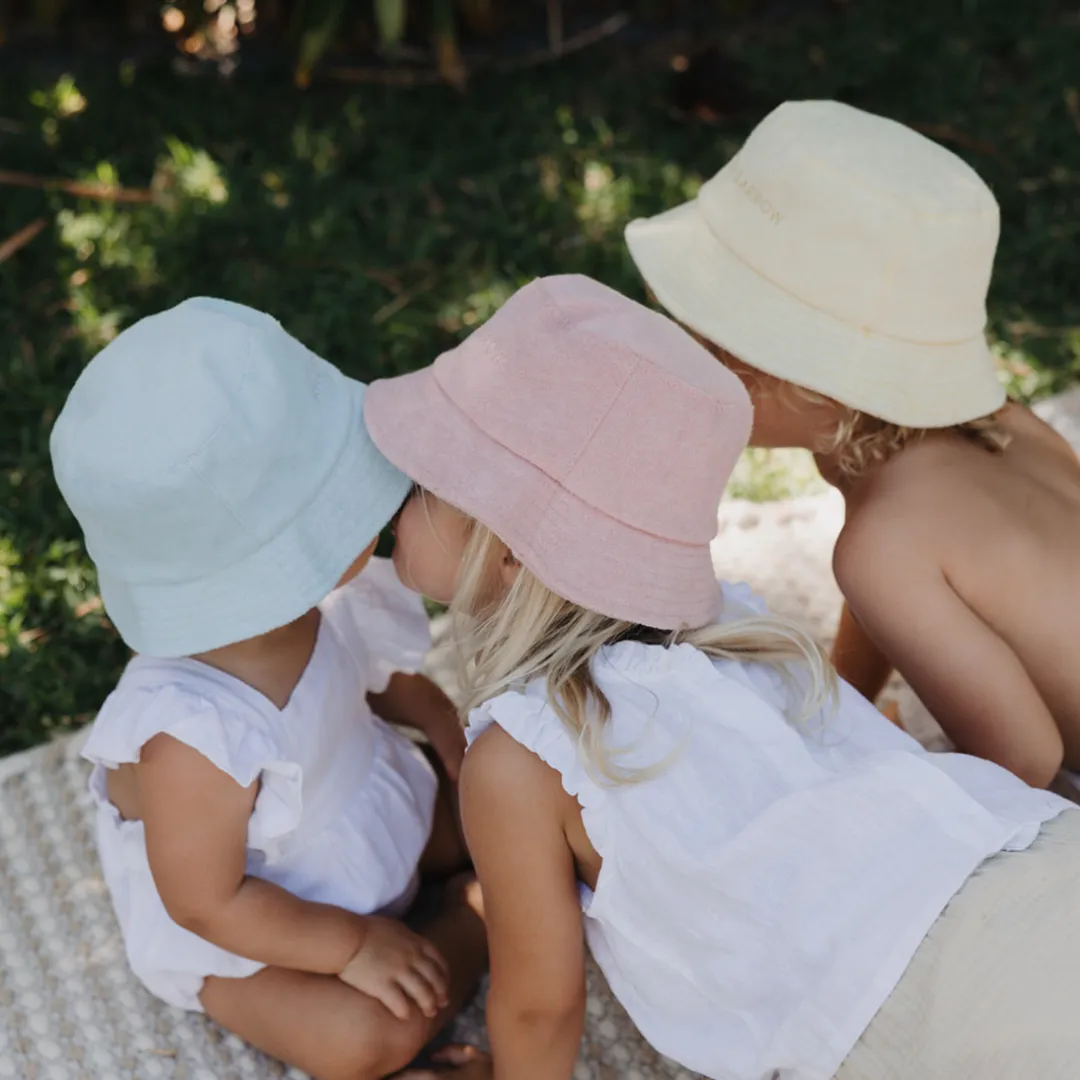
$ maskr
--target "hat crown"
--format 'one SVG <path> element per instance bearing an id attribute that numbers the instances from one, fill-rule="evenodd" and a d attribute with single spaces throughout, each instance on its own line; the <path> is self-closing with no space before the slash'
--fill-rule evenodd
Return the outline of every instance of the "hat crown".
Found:
<path id="1" fill-rule="evenodd" d="M 520 290 L 485 324 L 456 349 L 436 360 L 432 374 L 444 393 L 486 436 L 553 479 L 561 488 L 609 518 L 653 536 L 689 544 L 707 544 L 716 533 L 716 511 L 727 479 L 748 438 L 752 415 L 749 398 L 738 379 L 674 323 L 585 276 L 565 275 L 540 279 Z M 468 466 L 479 474 L 485 465 L 479 461 Z"/>
<path id="2" fill-rule="evenodd" d="M 999 232 L 999 210 L 991 191 L 975 172 L 951 152 L 903 125 L 833 101 L 808 101 L 782 104 L 760 123 L 730 162 L 699 190 L 698 205 L 712 234 L 748 267 L 801 303 L 861 329 L 905 341 L 933 345 L 966 341 L 981 334 L 986 322 L 985 299 Z"/>
<path id="3" fill-rule="evenodd" d="M 344 376 L 293 338 L 271 316 L 225 301 L 197 297 L 133 324 L 92 360 L 75 384 L 52 432 L 51 447 L 57 483 L 83 529 L 90 554 L 101 570 L 131 583 L 152 584 L 192 581 L 232 565 L 257 550 L 300 513 L 332 469 L 359 418 L 352 397 L 343 392 Z"/>

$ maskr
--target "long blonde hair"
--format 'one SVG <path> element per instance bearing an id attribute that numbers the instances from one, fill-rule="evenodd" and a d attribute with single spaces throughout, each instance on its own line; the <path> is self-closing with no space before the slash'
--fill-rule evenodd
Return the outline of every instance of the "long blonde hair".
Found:
<path id="1" fill-rule="evenodd" d="M 836 675 L 822 647 L 797 623 L 780 616 L 753 614 L 690 630 L 662 631 L 601 615 L 557 596 L 522 565 L 507 592 L 492 584 L 498 565 L 508 553 L 507 546 L 482 524 L 475 521 L 463 557 L 450 611 L 463 701 L 463 714 L 507 690 L 544 676 L 548 700 L 576 742 L 592 775 L 610 783 L 634 782 L 656 774 L 658 767 L 631 771 L 619 766 L 604 739 L 605 727 L 611 715 L 610 704 L 592 675 L 592 661 L 604 646 L 629 639 L 665 646 L 689 644 L 711 657 L 771 665 L 785 679 L 798 706 L 791 708 L 789 718 L 795 724 L 818 714 L 836 695 Z"/>

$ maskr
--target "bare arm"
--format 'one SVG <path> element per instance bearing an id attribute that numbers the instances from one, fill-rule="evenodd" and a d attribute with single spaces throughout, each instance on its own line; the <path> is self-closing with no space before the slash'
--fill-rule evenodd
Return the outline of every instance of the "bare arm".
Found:
<path id="1" fill-rule="evenodd" d="M 225 950 L 272 966 L 338 976 L 382 1001 L 397 1016 L 408 1017 L 410 998 L 431 1014 L 445 991 L 441 957 L 431 944 L 391 920 L 360 916 L 334 906 L 306 901 L 268 881 L 245 874 L 247 829 L 257 793 L 257 783 L 245 789 L 191 747 L 167 735 L 158 735 L 146 744 L 134 773 L 151 872 L 167 913 L 176 923 Z"/>
<path id="2" fill-rule="evenodd" d="M 574 863 L 562 824 L 568 798 L 556 773 L 498 727 L 491 727 L 468 753 L 462 778 L 462 808 L 468 840 L 483 891 L 491 957 L 491 986 L 486 1009 L 496 1080 L 570 1080 L 583 1031 L 585 995 L 583 934 Z"/>
<path id="3" fill-rule="evenodd" d="M 876 701 L 887 683 L 893 669 L 884 655 L 853 615 L 847 601 L 844 601 L 832 654 L 832 661 L 839 675 L 870 701 Z"/>
<path id="4" fill-rule="evenodd" d="M 385 691 L 380 694 L 368 694 L 368 701 L 375 713 L 388 722 L 414 728 L 426 736 L 442 761 L 451 780 L 457 782 L 466 745 L 464 733 L 456 708 L 439 686 L 423 674 L 407 674 L 398 672 L 392 676 Z"/>
<path id="5" fill-rule="evenodd" d="M 1063 754 L 1062 738 L 1043 700 L 1013 649 L 962 600 L 939 567 L 925 557 L 917 544 L 895 542 L 881 529 L 848 552 L 838 567 L 841 587 L 865 632 L 911 686 L 960 751 L 993 760 L 1035 786 L 1048 786 L 1060 767 Z"/>

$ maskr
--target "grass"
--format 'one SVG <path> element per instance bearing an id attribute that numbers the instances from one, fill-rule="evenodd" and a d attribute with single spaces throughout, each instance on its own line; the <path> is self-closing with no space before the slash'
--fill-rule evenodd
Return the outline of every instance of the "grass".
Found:
<path id="1" fill-rule="evenodd" d="M 0 155 L 5 169 L 155 190 L 163 195 L 154 205 L 78 199 L 55 189 L 0 188 L 0 240 L 41 217 L 45 230 L 0 267 L 0 751 L 13 751 L 83 722 L 108 692 L 126 656 L 96 602 L 94 575 L 50 476 L 46 438 L 68 387 L 93 353 L 131 320 L 196 293 L 220 295 L 271 311 L 296 335 L 351 373 L 368 379 L 421 366 L 486 318 L 512 290 L 534 276 L 558 270 L 588 273 L 639 298 L 642 291 L 620 240 L 625 221 L 683 200 L 730 156 L 756 119 L 785 97 L 836 96 L 909 122 L 929 124 L 989 179 L 1003 206 L 1004 233 L 991 301 L 992 327 L 1010 388 L 1026 399 L 1062 387 L 1080 371 L 1080 72 L 1080 28 L 1073 4 L 911 0 L 898 20 L 884 3 L 850 0 L 748 30 L 732 40 L 746 105 L 719 126 L 673 118 L 666 58 L 613 46 L 534 72 L 478 79 L 464 100 L 449 90 L 316 85 L 303 94 L 271 78 L 182 77 L 163 70 L 88 65 L 68 72 L 0 67 Z M 801 458 L 795 473 L 760 455 L 744 462 L 735 491 L 745 497 L 777 497 L 811 479 Z"/>

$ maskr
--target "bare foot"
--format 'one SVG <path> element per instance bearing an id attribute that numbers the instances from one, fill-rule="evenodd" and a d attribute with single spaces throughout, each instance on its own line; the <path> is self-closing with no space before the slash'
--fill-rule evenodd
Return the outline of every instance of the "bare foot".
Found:
<path id="1" fill-rule="evenodd" d="M 491 1057 L 474 1046 L 462 1045 L 452 1045 L 444 1048 L 433 1056 L 439 1068 L 411 1069 L 397 1075 L 396 1080 L 434 1080 L 451 1075 L 461 1080 L 491 1080 L 493 1070 Z"/>

